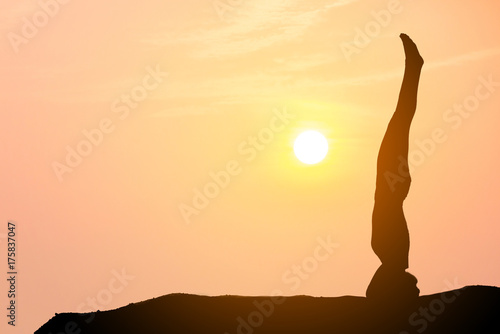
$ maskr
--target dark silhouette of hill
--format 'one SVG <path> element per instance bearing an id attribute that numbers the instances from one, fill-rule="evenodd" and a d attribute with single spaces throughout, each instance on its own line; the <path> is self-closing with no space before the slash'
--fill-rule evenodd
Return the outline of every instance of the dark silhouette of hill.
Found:
<path id="1" fill-rule="evenodd" d="M 500 333 L 500 287 L 471 286 L 460 289 L 437 294 L 417 297 L 409 306 L 380 304 L 364 297 L 345 296 L 341 297 L 321 297 L 297 296 L 276 298 L 264 297 L 219 296 L 213 297 L 184 294 L 172 294 L 133 304 L 113 310 L 82 314 L 76 313 L 67 313 L 57 314 L 39 329 L 34 334 L 85 333 L 105 334 L 116 333 L 225 334 L 294 333 L 308 334 L 331 333 L 394 333 L 398 334 L 417 333 L 465 333 L 469 334 Z"/>

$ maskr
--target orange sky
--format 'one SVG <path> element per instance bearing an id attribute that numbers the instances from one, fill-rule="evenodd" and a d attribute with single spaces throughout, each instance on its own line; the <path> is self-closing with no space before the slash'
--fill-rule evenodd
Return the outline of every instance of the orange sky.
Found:
<path id="1" fill-rule="evenodd" d="M 500 106 L 500 38 L 499 5 L 496 1 L 396 1 L 319 0 L 181 1 L 150 0 L 141 2 L 103 1 L 21 1 L 0 3 L 1 54 L 0 183 L 0 238 L 2 252 L 6 252 L 7 220 L 17 222 L 18 325 L 8 333 L 31 333 L 57 312 L 103 310 L 169 293 L 268 295 L 276 291 L 287 295 L 304 294 L 319 296 L 362 295 L 380 261 L 369 248 L 377 150 L 396 103 L 405 60 L 398 34 L 405 31 L 416 42 L 426 62 L 421 79 L 417 112 L 412 126 L 410 156 L 414 177 L 405 209 L 411 235 L 410 271 L 416 275 L 423 295 L 469 284 L 500 285 L 499 240 L 500 153 L 493 143 L 499 143 Z M 327 135 L 331 148 L 326 160 L 315 166 L 302 166 L 293 155 L 291 144 L 296 135 L 306 129 L 316 129 Z M 7 306 L 7 281 L 1 280 L 2 309 Z"/>

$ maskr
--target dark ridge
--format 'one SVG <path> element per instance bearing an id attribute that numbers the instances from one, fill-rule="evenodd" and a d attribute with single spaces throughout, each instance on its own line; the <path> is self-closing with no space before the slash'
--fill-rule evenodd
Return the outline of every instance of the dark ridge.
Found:
<path id="1" fill-rule="evenodd" d="M 363 297 L 348 296 L 338 297 L 317 297 L 303 296 L 281 297 L 220 296 L 214 297 L 185 294 L 171 294 L 132 304 L 113 310 L 81 314 L 77 313 L 67 313 L 57 314 L 35 332 L 35 334 L 112 333 L 230 334 L 301 333 L 305 334 L 326 333 L 393 333 L 397 334 L 420 333 L 465 333 L 469 334 L 500 333 L 500 287 L 470 286 L 461 289 L 419 297 L 410 305 L 405 306 L 394 303 L 378 304 Z"/>

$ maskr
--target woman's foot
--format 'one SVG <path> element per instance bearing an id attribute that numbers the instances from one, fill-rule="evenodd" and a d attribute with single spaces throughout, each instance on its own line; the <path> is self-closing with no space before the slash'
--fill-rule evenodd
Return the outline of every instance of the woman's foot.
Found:
<path id="1" fill-rule="evenodd" d="M 407 34 L 402 33 L 401 32 L 400 37 L 403 43 L 406 59 L 407 64 L 422 67 L 424 63 L 424 61 L 420 54 L 416 45 Z"/>

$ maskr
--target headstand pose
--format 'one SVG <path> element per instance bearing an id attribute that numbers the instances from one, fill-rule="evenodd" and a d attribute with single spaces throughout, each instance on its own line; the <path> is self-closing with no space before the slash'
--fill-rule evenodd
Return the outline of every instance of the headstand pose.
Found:
<path id="1" fill-rule="evenodd" d="M 410 245 L 408 228 L 403 211 L 403 202 L 407 195 L 409 190 L 411 179 L 408 167 L 409 130 L 416 109 L 418 85 L 422 66 L 424 62 L 412 40 L 405 34 L 401 34 L 406 58 L 405 70 L 396 110 L 388 126 L 380 148 L 377 164 L 377 172 L 375 198 L 375 203 L 372 218 L 372 236 L 371 245 L 382 264 L 375 274 L 367 290 L 367 297 L 374 299 L 387 299 L 392 297 L 400 299 L 407 299 L 417 297 L 419 293 L 414 276 L 405 271 L 408 267 L 409 245 Z"/>

